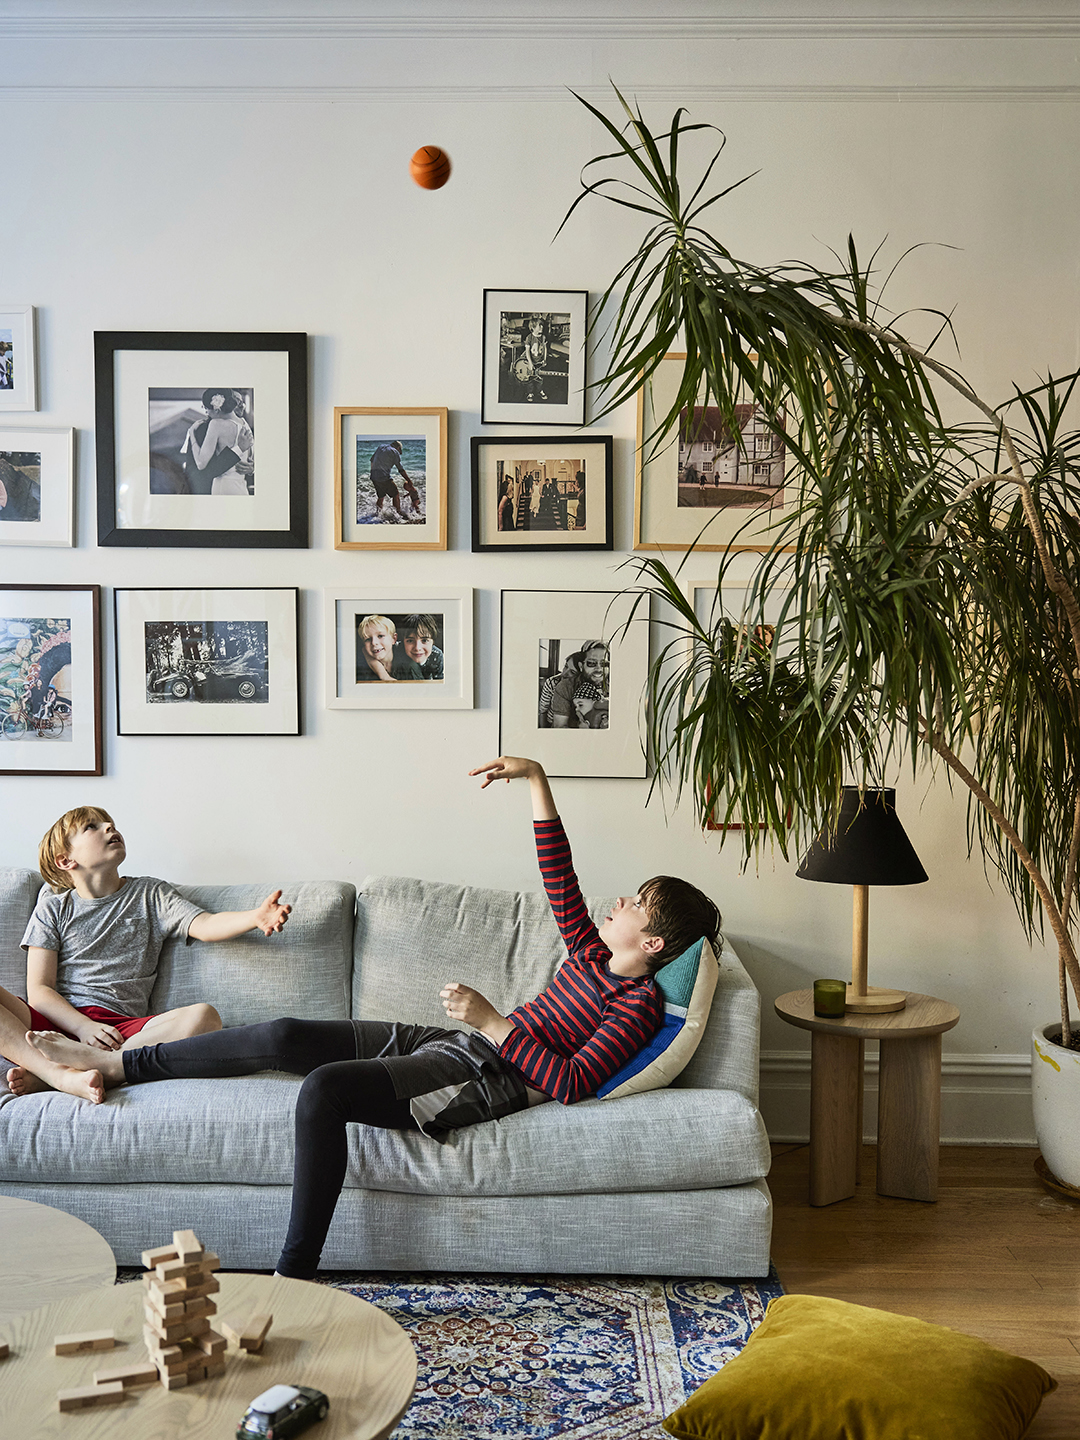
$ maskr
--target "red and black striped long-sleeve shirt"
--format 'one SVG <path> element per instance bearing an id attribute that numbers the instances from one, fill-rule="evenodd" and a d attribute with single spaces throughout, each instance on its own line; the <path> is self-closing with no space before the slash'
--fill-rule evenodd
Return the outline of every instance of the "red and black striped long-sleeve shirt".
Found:
<path id="1" fill-rule="evenodd" d="M 539 865 L 546 892 L 569 954 L 550 984 L 533 1000 L 515 1009 L 509 1017 L 515 1027 L 499 1047 L 500 1055 L 515 1066 L 534 1087 L 565 1105 L 592 1094 L 652 1037 L 662 1022 L 663 1005 L 651 977 L 613 975 L 606 966 L 611 956 L 587 912 L 573 868 L 571 851 L 560 819 L 534 822 Z"/>

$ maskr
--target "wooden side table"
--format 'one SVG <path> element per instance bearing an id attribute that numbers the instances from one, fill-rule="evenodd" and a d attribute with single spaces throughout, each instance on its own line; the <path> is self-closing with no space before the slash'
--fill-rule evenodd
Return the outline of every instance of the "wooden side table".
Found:
<path id="1" fill-rule="evenodd" d="M 789 992 L 776 1000 L 774 1008 L 780 1019 L 811 1032 L 810 1205 L 821 1206 L 852 1197 L 859 1179 L 859 1159 L 862 1136 L 864 1041 L 876 1038 L 880 1043 L 877 1190 L 882 1195 L 931 1202 L 937 1199 L 940 1111 L 941 1034 L 957 1025 L 961 1013 L 953 1004 L 930 996 L 907 992 L 904 1010 L 877 1015 L 850 1014 L 836 1020 L 814 1016 L 812 989 Z"/>
<path id="2" fill-rule="evenodd" d="M 87 1289 L 115 1284 L 116 1267 L 112 1250 L 102 1236 L 89 1225 L 64 1211 L 36 1202 L 0 1195 L 0 1252 L 4 1257 L 4 1274 L 0 1292 L 0 1322 Z"/>

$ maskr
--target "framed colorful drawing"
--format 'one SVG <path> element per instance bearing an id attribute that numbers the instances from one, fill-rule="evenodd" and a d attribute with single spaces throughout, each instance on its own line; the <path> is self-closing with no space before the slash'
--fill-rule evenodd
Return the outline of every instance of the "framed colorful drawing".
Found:
<path id="1" fill-rule="evenodd" d="M 611 550 L 613 546 L 612 501 L 612 437 L 581 435 L 573 437 L 517 436 L 504 438 L 472 437 L 472 548 L 474 552 L 537 550 Z"/>
<path id="2" fill-rule="evenodd" d="M 0 775 L 102 775 L 103 771 L 100 617 L 100 588 L 96 585 L 28 585 L 0 584 Z"/>
<path id="3" fill-rule="evenodd" d="M 447 515 L 447 408 L 372 408 L 336 407 L 335 412 L 335 472 L 337 479 L 335 510 L 335 548 L 346 550 L 410 549 L 445 550 Z"/>
<path id="4" fill-rule="evenodd" d="M 635 596 L 625 591 L 502 591 L 499 752 L 533 756 L 551 775 L 638 778 L 647 775 L 642 719 L 649 658 L 649 617 L 641 605 L 630 621 Z"/>
<path id="5" fill-rule="evenodd" d="M 0 411 L 36 411 L 38 407 L 37 394 L 37 368 L 34 306 L 29 305 L 0 303 Z"/>
<path id="6" fill-rule="evenodd" d="M 95 334 L 97 440 L 98 539 L 100 545 L 234 548 L 307 547 L 308 541 L 307 398 L 307 336 L 301 333 L 99 332 Z"/>
<path id="7" fill-rule="evenodd" d="M 126 735 L 234 735 L 241 736 L 296 735 L 300 733 L 297 588 L 208 589 L 117 589 L 115 593 L 118 733 Z"/>
<path id="8" fill-rule="evenodd" d="M 0 545 L 72 547 L 73 541 L 74 430 L 70 429 L 0 429 Z"/>
<path id="9" fill-rule="evenodd" d="M 583 425 L 585 420 L 585 399 L 587 291 L 484 290 L 483 382 L 481 419 L 484 424 Z"/>
<path id="10" fill-rule="evenodd" d="M 741 435 L 734 435 L 724 426 L 717 408 L 698 404 L 683 411 L 677 434 L 659 442 L 651 438 L 657 424 L 676 401 L 686 355 L 671 352 L 638 394 L 634 550 L 764 551 L 770 548 L 769 526 L 797 500 L 787 477 L 788 450 L 754 403 L 737 406 Z"/>
<path id="11" fill-rule="evenodd" d="M 473 659 L 473 589 L 454 586 L 416 590 L 366 587 L 325 591 L 325 662 L 326 704 L 328 709 L 472 709 L 474 702 Z"/>

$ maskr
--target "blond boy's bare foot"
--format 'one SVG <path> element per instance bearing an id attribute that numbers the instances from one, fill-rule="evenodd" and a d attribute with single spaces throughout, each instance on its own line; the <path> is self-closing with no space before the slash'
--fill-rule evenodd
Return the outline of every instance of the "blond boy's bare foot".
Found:
<path id="1" fill-rule="evenodd" d="M 55 1031 L 27 1031 L 26 1040 L 42 1058 L 43 1066 L 37 1071 L 52 1087 L 69 1093 L 82 1095 L 100 1104 L 106 1086 L 122 1083 L 124 1078 L 123 1063 L 118 1052 L 103 1051 L 71 1039 Z M 74 1079 L 74 1075 L 93 1076 L 88 1086 Z M 49 1067 L 55 1067 L 55 1075 Z"/>
<path id="2" fill-rule="evenodd" d="M 13 1066 L 6 1073 L 6 1081 L 10 1093 L 16 1096 L 20 1096 L 52 1088 L 42 1080 L 21 1066 Z"/>

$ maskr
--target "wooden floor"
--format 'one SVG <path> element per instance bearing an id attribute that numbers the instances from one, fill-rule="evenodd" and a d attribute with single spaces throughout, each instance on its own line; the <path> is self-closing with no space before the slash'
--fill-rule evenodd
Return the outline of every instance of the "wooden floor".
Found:
<path id="1" fill-rule="evenodd" d="M 1080 1440 L 1080 1203 L 1048 1192 L 1033 1174 L 1034 1150 L 1005 1147 L 942 1147 L 938 1202 L 929 1204 L 879 1197 L 874 1190 L 874 1148 L 865 1146 L 862 1181 L 855 1198 L 817 1209 L 807 1205 L 808 1148 L 776 1145 L 768 1183 L 774 1199 L 773 1257 L 782 1283 L 789 1292 L 827 1296 L 919 1318 L 979 1336 L 1004 1349 L 1037 1361 L 1059 1381 L 1060 1388 L 1045 1399 L 1027 1440 Z"/>

